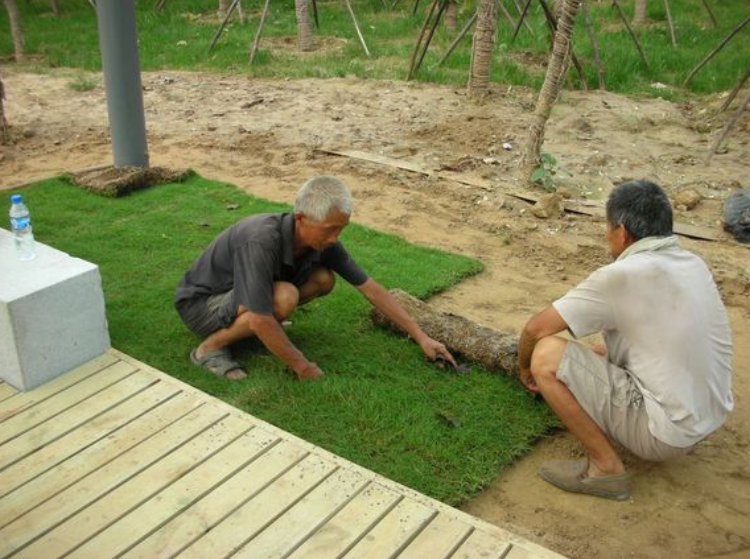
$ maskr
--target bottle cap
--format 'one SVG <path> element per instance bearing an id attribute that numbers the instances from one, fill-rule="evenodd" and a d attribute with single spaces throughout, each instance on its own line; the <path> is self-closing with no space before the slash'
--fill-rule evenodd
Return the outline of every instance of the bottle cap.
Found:
<path id="1" fill-rule="evenodd" d="M 16 204 L 21 203 L 22 201 L 22 196 L 17 194 L 16 195 L 12 195 L 10 199 L 11 199 L 11 203 Z"/>

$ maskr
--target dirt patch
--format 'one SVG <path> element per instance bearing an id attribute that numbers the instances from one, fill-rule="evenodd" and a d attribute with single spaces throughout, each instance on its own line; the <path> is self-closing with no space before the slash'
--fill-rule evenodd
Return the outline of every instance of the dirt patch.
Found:
<path id="1" fill-rule="evenodd" d="M 144 73 L 143 79 L 151 163 L 172 168 L 191 167 L 205 176 L 234 183 L 251 194 L 290 203 L 302 181 L 315 173 L 339 174 L 354 190 L 356 222 L 403 236 L 410 241 L 477 257 L 485 263 L 485 271 L 432 300 L 433 305 L 501 331 L 518 331 L 531 314 L 564 293 L 594 269 L 608 261 L 600 219 L 570 214 L 544 220 L 531 215 L 531 205 L 509 195 L 528 188 L 515 174 L 535 97 L 523 88 L 498 87 L 482 104 L 471 103 L 462 89 L 400 82 L 365 82 L 351 79 L 278 81 L 176 72 Z M 545 147 L 571 175 L 565 182 L 575 199 L 599 205 L 612 185 L 628 178 L 649 178 L 663 185 L 671 197 L 689 187 L 702 195 L 695 208 L 676 211 L 678 221 L 711 228 L 724 240 L 710 243 L 683 238 L 682 244 L 702 256 L 713 270 L 728 308 L 734 336 L 734 389 L 736 408 L 728 423 L 685 460 L 655 466 L 625 455 L 636 480 L 632 500 L 616 503 L 562 493 L 536 478 L 536 467 L 545 460 L 580 455 L 580 446 L 563 431 L 548 437 L 464 509 L 558 551 L 574 557 L 698 557 L 747 553 L 750 548 L 750 467 L 750 257 L 748 248 L 736 245 L 720 226 L 724 198 L 747 183 L 747 163 L 750 159 L 748 114 L 732 135 L 728 152 L 717 155 L 709 167 L 702 160 L 728 115 L 716 115 L 719 96 L 677 105 L 659 99 L 634 100 L 606 92 L 563 93 L 551 117 Z M 67 87 L 71 72 L 47 75 L 27 74 L 5 68 L 6 109 L 15 143 L 0 147 L 0 183 L 5 186 L 111 162 L 104 92 L 99 88 L 80 93 Z M 465 179 L 480 178 L 488 187 L 474 186 L 322 153 L 317 148 L 356 149 L 394 157 L 434 170 L 450 166 Z"/>

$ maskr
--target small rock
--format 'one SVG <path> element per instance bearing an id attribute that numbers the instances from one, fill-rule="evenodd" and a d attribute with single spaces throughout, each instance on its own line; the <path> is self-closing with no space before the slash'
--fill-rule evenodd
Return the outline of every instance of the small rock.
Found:
<path id="1" fill-rule="evenodd" d="M 702 199 L 702 195 L 693 189 L 686 189 L 678 192 L 674 197 L 673 204 L 674 202 L 675 207 L 684 206 L 686 210 L 691 210 L 697 206 Z"/>
<path id="2" fill-rule="evenodd" d="M 592 166 L 602 167 L 606 165 L 610 160 L 609 156 L 603 153 L 595 153 L 587 158 L 587 163 Z"/>
<path id="3" fill-rule="evenodd" d="M 177 46 L 187 46 L 188 44 L 189 43 L 185 40 L 181 40 L 176 43 Z"/>
<path id="4" fill-rule="evenodd" d="M 226 209 L 231 211 L 234 210 L 238 209 L 240 207 L 239 204 L 235 203 L 229 203 L 231 204 L 227 204 Z"/>
<path id="5" fill-rule="evenodd" d="M 560 217 L 564 213 L 564 209 L 562 201 L 562 196 L 556 193 L 552 193 L 541 197 L 537 203 L 531 208 L 531 213 L 538 218 L 543 219 L 547 219 Z"/>
<path id="6" fill-rule="evenodd" d="M 508 142 L 505 142 L 502 144 L 503 150 L 507 151 L 511 151 L 513 148 L 512 144 Z"/>

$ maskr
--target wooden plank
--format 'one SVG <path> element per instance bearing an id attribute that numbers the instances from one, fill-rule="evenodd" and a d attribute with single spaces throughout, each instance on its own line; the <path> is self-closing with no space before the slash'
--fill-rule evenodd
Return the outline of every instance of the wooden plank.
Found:
<path id="1" fill-rule="evenodd" d="M 0 501 L 0 529 L 26 512 L 66 489 L 75 483 L 160 431 L 170 424 L 194 410 L 201 404 L 192 394 L 180 394 L 153 411 L 142 416 L 106 438 L 98 441 L 56 467 L 36 477 L 33 481 L 15 489 L 13 493 L 5 495 Z"/>
<path id="2" fill-rule="evenodd" d="M 21 548 L 81 509 L 105 495 L 204 431 L 224 417 L 226 413 L 211 406 L 203 406 L 179 420 L 173 423 L 152 437 L 111 461 L 103 467 L 93 472 L 0 529 L 0 557 Z M 8 496 L 11 502 L 19 497 L 14 492 Z M 37 483 L 31 482 L 30 487 L 35 488 Z"/>
<path id="3" fill-rule="evenodd" d="M 4 382 L 0 382 L 0 402 L 1 402 L 19 393 L 20 392 L 10 385 Z"/>
<path id="4" fill-rule="evenodd" d="M 28 456 L 8 467 L 0 472 L 0 498 L 20 486 L 108 436 L 141 415 L 146 414 L 178 393 L 181 389 L 168 383 L 159 382 L 89 421 L 37 451 L 32 456 Z"/>
<path id="5" fill-rule="evenodd" d="M 157 527 L 166 523 L 189 507 L 227 479 L 237 470 L 252 462 L 278 442 L 278 438 L 260 429 L 252 429 L 201 464 L 176 482 L 124 516 L 71 553 L 68 557 L 88 558 L 95 557 L 105 550 L 108 556 L 116 556 L 131 547 L 134 541 L 138 541 L 146 537 Z M 250 426 L 249 422 L 244 422 L 245 426 Z"/>
<path id="6" fill-rule="evenodd" d="M 333 472 L 336 468 L 334 464 L 311 454 L 296 465 L 259 494 L 244 505 L 180 554 L 181 559 L 203 559 L 207 557 L 224 557 L 230 555 L 258 534 Z"/>
<path id="7" fill-rule="evenodd" d="M 354 496 L 362 490 L 369 480 L 361 474 L 341 467 L 296 504 L 281 517 L 243 547 L 233 557 L 253 559 L 260 557 L 284 557 L 302 543 L 312 533 L 323 524 Z"/>
<path id="8" fill-rule="evenodd" d="M 513 545 L 507 554 L 503 555 L 503 559 L 535 559 L 539 557 L 537 554 L 525 548 L 518 545 Z"/>
<path id="9" fill-rule="evenodd" d="M 375 524 L 387 514 L 402 498 L 396 491 L 384 487 L 379 483 L 370 483 L 364 490 L 355 497 L 340 511 L 324 525 L 313 534 L 297 549 L 290 555 L 290 559 L 315 559 L 329 557 L 337 557 L 349 548 L 365 533 L 369 532 Z"/>
<path id="10" fill-rule="evenodd" d="M 134 540 L 134 546 L 121 557 L 128 558 L 152 559 L 156 557 L 174 557 L 206 533 L 210 531 L 232 512 L 254 497 L 308 455 L 307 451 L 287 441 L 282 441 L 237 473 L 198 502 L 165 524 L 161 526 L 142 541 Z"/>
<path id="11" fill-rule="evenodd" d="M 54 549 L 56 554 L 65 555 L 99 532 L 112 524 L 128 512 L 139 506 L 190 472 L 197 466 L 220 451 L 252 428 L 248 422 L 237 416 L 228 416 L 173 452 L 119 486 L 93 504 L 81 509 L 18 553 L 15 557 L 19 559 L 39 559 Z"/>
<path id="12" fill-rule="evenodd" d="M 392 557 L 396 555 L 406 547 L 410 542 L 430 521 L 437 514 L 435 510 L 410 498 L 406 498 L 400 502 L 343 557 L 351 559 Z"/>
<path id="13" fill-rule="evenodd" d="M 110 408 L 115 406 L 158 381 L 148 374 L 142 372 L 138 372 L 99 392 L 94 398 L 86 400 L 76 407 L 70 407 L 49 421 L 42 423 L 27 431 L 23 436 L 15 438 L 2 445 L 3 455 L 0 459 L 0 468 L 7 467 L 27 456 L 31 455 L 51 442 L 73 430 L 82 424 Z"/>
<path id="14" fill-rule="evenodd" d="M 13 416 L 21 411 L 37 404 L 67 389 L 86 378 L 99 372 L 118 361 L 118 358 L 109 353 L 106 353 L 94 359 L 69 372 L 62 375 L 47 383 L 28 392 L 20 392 L 14 397 L 0 403 L 0 423 Z"/>
<path id="15" fill-rule="evenodd" d="M 453 553 L 467 538 L 474 529 L 471 525 L 444 514 L 438 514 L 430 523 L 407 547 L 399 556 L 399 559 L 422 559 L 426 557 L 437 559 L 452 557 Z"/>
<path id="16" fill-rule="evenodd" d="M 121 361 L 107 368 L 105 374 L 96 374 L 79 383 L 74 390 L 66 390 L 58 393 L 44 401 L 44 405 L 36 405 L 17 410 L 12 417 L 7 418 L 0 425 L 0 445 L 50 419 L 74 406 L 105 388 L 134 373 L 136 369 L 132 364 Z"/>
<path id="17" fill-rule="evenodd" d="M 492 535 L 482 530 L 475 530 L 469 537 L 455 552 L 452 556 L 452 559 L 499 559 L 511 549 L 512 545 L 506 541 L 501 540 L 496 535 Z"/>

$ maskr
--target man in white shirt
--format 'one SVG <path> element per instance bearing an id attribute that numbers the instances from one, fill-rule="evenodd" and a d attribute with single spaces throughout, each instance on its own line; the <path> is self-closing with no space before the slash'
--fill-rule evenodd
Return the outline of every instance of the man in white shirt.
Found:
<path id="1" fill-rule="evenodd" d="M 672 231 L 672 209 L 666 194 L 656 185 L 647 181 L 631 181 L 615 188 L 606 203 L 606 236 L 614 262 L 595 271 L 590 277 L 528 321 L 519 340 L 520 379 L 528 389 L 541 394 L 568 429 L 583 443 L 589 459 L 546 463 L 538 472 L 543 479 L 565 490 L 620 500 L 629 499 L 631 480 L 609 439 L 613 439 L 644 460 L 661 461 L 685 455 L 700 441 L 722 425 L 733 406 L 731 391 L 731 336 L 727 316 L 710 271 L 701 259 L 680 247 Z M 567 329 L 576 339 L 600 331 L 606 344 L 590 348 L 555 335 Z"/>

